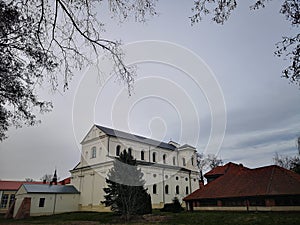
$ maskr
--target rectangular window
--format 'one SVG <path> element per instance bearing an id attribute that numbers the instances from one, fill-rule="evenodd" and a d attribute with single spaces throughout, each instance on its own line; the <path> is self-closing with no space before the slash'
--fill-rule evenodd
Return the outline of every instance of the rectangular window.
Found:
<path id="1" fill-rule="evenodd" d="M 190 194 L 189 193 L 189 189 L 190 188 L 186 187 L 186 195 Z"/>
<path id="2" fill-rule="evenodd" d="M 0 208 L 6 208 L 7 207 L 8 199 L 9 195 L 7 194 L 3 194 L 1 199 L 1 203 Z"/>
<path id="3" fill-rule="evenodd" d="M 15 199 L 15 194 L 11 194 L 10 196 L 9 205 L 10 207 L 12 205 Z"/>
<path id="4" fill-rule="evenodd" d="M 155 183 L 153 186 L 153 194 L 157 194 L 157 185 Z"/>
<path id="5" fill-rule="evenodd" d="M 45 198 L 40 198 L 39 203 L 39 207 L 44 207 L 45 203 Z"/>
<path id="6" fill-rule="evenodd" d="M 186 166 L 186 163 L 185 158 L 182 158 L 183 167 L 184 166 Z"/>
<path id="7" fill-rule="evenodd" d="M 96 158 L 96 147 L 93 147 L 91 150 L 91 158 Z"/>

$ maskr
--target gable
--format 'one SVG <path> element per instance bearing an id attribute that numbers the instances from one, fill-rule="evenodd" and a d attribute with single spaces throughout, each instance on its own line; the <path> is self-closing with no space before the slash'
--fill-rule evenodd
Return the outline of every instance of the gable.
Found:
<path id="1" fill-rule="evenodd" d="M 27 192 L 23 184 L 18 190 L 16 194 L 16 195 L 20 195 L 28 193 Z"/>
<path id="2" fill-rule="evenodd" d="M 106 136 L 106 134 L 96 126 L 94 124 L 92 127 L 84 138 L 81 143 L 82 144 L 89 141 L 93 140 L 102 136 Z"/>

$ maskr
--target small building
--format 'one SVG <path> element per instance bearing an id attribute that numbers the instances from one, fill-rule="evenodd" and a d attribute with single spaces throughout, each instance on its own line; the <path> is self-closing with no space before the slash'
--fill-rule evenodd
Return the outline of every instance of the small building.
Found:
<path id="1" fill-rule="evenodd" d="M 38 184 L 23 184 L 17 192 L 15 198 L 15 205 L 13 215 L 13 217 L 17 219 L 26 217 L 31 216 L 48 215 L 61 213 L 74 211 L 78 211 L 79 192 L 74 186 L 70 185 L 60 185 Z"/>
<path id="2" fill-rule="evenodd" d="M 247 168 L 240 164 L 229 163 L 223 166 L 219 166 L 204 175 L 208 179 L 208 183 L 184 198 L 188 210 L 217 210 L 262 211 L 300 211 L 300 175 L 294 172 L 275 165 L 268 166 L 252 169 Z"/>

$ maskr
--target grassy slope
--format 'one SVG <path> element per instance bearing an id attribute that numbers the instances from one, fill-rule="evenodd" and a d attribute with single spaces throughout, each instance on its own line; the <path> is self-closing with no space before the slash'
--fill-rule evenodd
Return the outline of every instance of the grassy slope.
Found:
<path id="1" fill-rule="evenodd" d="M 145 223 L 145 221 L 135 222 L 130 222 L 130 224 L 178 224 L 190 224 L 213 225 L 217 224 L 224 225 L 233 225 L 237 224 L 248 225 L 277 225 L 281 224 L 288 225 L 300 225 L 300 212 L 260 212 L 256 213 L 238 212 L 185 212 L 177 214 L 154 212 L 156 214 L 169 216 L 169 220 L 162 222 Z M 24 220 L 5 220 L 2 215 L 0 218 L 0 224 L 68 224 L 72 221 L 92 221 L 99 222 L 99 224 L 123 224 L 125 223 L 112 213 L 79 212 L 77 213 L 67 213 L 58 215 L 35 217 Z M 83 222 L 77 224 L 85 224 Z"/>

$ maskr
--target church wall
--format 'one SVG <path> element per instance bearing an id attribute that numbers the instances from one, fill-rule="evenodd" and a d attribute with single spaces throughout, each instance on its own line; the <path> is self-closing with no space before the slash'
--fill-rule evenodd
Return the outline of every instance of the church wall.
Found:
<path id="1" fill-rule="evenodd" d="M 195 149 L 191 148 L 187 148 L 174 151 L 143 143 L 125 139 L 107 136 L 96 129 L 91 130 L 82 143 L 82 154 L 87 156 L 82 158 L 83 162 L 86 158 L 86 162 L 80 164 L 76 169 L 71 171 L 72 175 L 71 184 L 75 186 L 81 193 L 79 202 L 81 210 L 87 210 L 108 211 L 101 203 L 104 199 L 105 194 L 103 189 L 106 185 L 105 179 L 109 170 L 112 166 L 114 157 L 116 157 L 116 148 L 120 144 L 120 152 L 131 148 L 133 157 L 140 161 L 150 162 L 153 163 L 153 152 L 155 152 L 156 164 L 138 165 L 142 170 L 148 191 L 151 195 L 153 207 L 163 207 L 163 203 L 170 203 L 176 195 L 182 203 L 182 198 L 198 189 L 198 174 L 196 164 L 191 165 L 191 158 L 195 153 Z M 96 147 L 96 157 L 93 158 L 89 157 L 93 147 Z M 186 158 L 186 166 L 182 165 L 182 157 Z M 141 160 L 141 151 L 144 151 L 144 160 Z M 153 193 L 153 185 L 156 185 L 156 193 Z M 176 186 L 179 185 L 179 194 L 176 193 Z M 190 171 L 180 169 L 182 168 L 188 168 Z M 168 194 L 165 189 L 168 184 Z M 163 161 L 163 155 L 167 155 Z M 186 191 L 188 187 L 188 194 Z"/>

